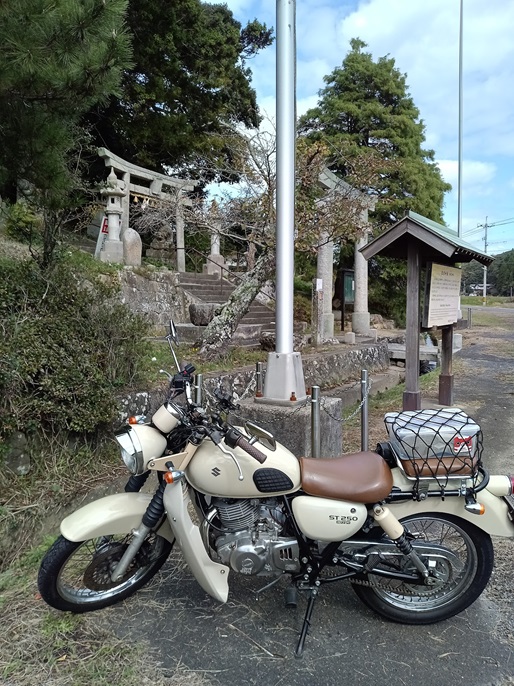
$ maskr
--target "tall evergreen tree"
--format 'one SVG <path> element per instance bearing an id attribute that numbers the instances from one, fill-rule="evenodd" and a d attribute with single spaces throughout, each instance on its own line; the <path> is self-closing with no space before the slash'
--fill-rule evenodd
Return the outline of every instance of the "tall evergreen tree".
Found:
<path id="1" fill-rule="evenodd" d="M 424 149 L 425 128 L 419 112 L 407 90 L 406 77 L 396 68 L 394 59 L 386 56 L 374 61 L 371 54 L 364 51 L 366 44 L 358 39 L 352 39 L 351 49 L 340 66 L 325 78 L 326 87 L 320 91 L 318 106 L 308 111 L 301 119 L 300 132 L 314 138 L 320 138 L 329 143 L 351 142 L 356 149 L 375 148 L 387 161 L 396 160 L 395 169 L 385 171 L 374 189 L 379 195 L 375 215 L 380 223 L 390 223 L 401 219 L 409 208 L 441 223 L 444 193 L 451 188 L 442 178 L 434 159 L 434 151 Z M 334 159 L 334 169 L 344 176 L 347 170 Z"/>
<path id="2" fill-rule="evenodd" d="M 434 160 L 434 151 L 424 149 L 425 127 L 406 85 L 406 76 L 396 68 L 394 59 L 386 56 L 374 61 L 371 54 L 365 51 L 366 44 L 358 38 L 350 42 L 351 48 L 340 66 L 325 78 L 326 87 L 320 91 L 318 106 L 305 114 L 300 121 L 299 132 L 338 148 L 343 141 L 360 151 L 373 149 L 380 154 L 386 163 L 373 188 L 366 189 L 378 195 L 375 211 L 372 215 L 379 227 L 400 220 L 409 210 L 413 210 L 435 221 L 442 222 L 444 193 L 452 188 L 444 181 Z M 380 256 L 370 262 L 369 309 L 394 318 L 400 326 L 404 323 L 406 283 L 406 265 Z M 335 155 L 332 168 L 344 177 L 349 170 Z"/>
<path id="3" fill-rule="evenodd" d="M 130 65 L 130 42 L 124 27 L 127 0 L 3 0 L 0 4 L 0 186 L 2 195 L 14 199 L 17 183 L 23 178 L 45 195 L 47 203 L 58 202 L 68 193 L 73 184 L 72 162 L 77 161 L 74 152 L 82 143 L 82 129 L 78 126 L 82 115 L 95 104 L 106 100 L 118 87 L 122 71 Z"/>
<path id="4" fill-rule="evenodd" d="M 98 145 L 104 146 L 132 162 L 161 171 L 170 166 L 176 167 L 197 156 L 208 152 L 211 159 L 217 150 L 222 157 L 229 157 L 223 135 L 227 127 L 240 123 L 248 127 L 257 126 L 259 121 L 255 92 L 250 85 L 251 75 L 246 63 L 257 51 L 271 43 L 271 31 L 255 20 L 242 28 L 226 5 L 207 4 L 197 0 L 176 0 L 165 2 L 153 0 L 129 0 L 128 24 L 133 35 L 134 66 L 124 73 L 122 98 L 112 98 L 107 106 L 96 107 L 89 114 Z"/>

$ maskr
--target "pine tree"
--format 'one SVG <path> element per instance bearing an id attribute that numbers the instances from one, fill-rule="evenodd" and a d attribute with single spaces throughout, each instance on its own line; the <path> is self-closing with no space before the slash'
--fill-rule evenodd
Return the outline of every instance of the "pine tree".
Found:
<path id="1" fill-rule="evenodd" d="M 300 131 L 310 137 L 322 139 L 329 144 L 351 143 L 357 149 L 373 148 L 381 154 L 384 160 L 397 162 L 392 169 L 386 170 L 373 190 L 379 195 L 375 213 L 379 223 L 390 223 L 401 219 L 410 209 L 441 223 L 444 193 L 451 188 L 442 178 L 434 159 L 434 151 L 424 149 L 425 128 L 419 112 L 407 90 L 406 77 L 396 68 L 394 59 L 386 56 L 374 61 L 371 54 L 364 51 L 366 44 L 358 39 L 352 39 L 351 49 L 340 66 L 325 78 L 326 87 L 321 91 L 318 106 L 305 114 L 300 123 Z M 334 170 L 345 176 L 346 168 L 334 159 Z"/>
<path id="2" fill-rule="evenodd" d="M 130 65 L 130 42 L 123 23 L 128 0 L 3 0 L 0 6 L 0 186 L 3 196 L 14 200 L 18 183 L 22 180 L 43 194 L 48 204 L 59 204 L 73 187 L 77 150 L 84 141 L 84 133 L 79 123 L 84 113 L 95 104 L 104 101 L 117 90 L 123 70 Z"/>
<path id="3" fill-rule="evenodd" d="M 111 98 L 108 105 L 93 108 L 88 117 L 97 143 L 131 162 L 162 172 L 208 154 L 210 160 L 216 155 L 225 160 L 231 157 L 223 134 L 237 123 L 250 128 L 258 126 L 259 118 L 255 92 L 251 87 L 251 73 L 245 63 L 259 50 L 270 44 L 272 31 L 255 20 L 242 28 L 225 5 L 211 5 L 197 0 L 176 0 L 161 2 L 154 0 L 129 0 L 128 24 L 133 36 L 134 66 L 124 73 L 121 98 Z"/>

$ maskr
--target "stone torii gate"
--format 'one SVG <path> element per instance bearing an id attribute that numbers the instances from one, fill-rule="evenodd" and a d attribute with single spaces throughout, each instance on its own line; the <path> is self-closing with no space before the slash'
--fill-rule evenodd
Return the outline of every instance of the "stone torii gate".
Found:
<path id="1" fill-rule="evenodd" d="M 188 192 L 193 191 L 198 182 L 167 176 L 133 164 L 126 161 L 104 148 L 98 148 L 98 154 L 104 161 L 105 165 L 121 175 L 122 184 L 119 184 L 121 199 L 121 219 L 120 234 L 122 239 L 124 233 L 129 227 L 130 196 L 136 197 L 147 201 L 171 198 L 175 193 L 178 200 L 177 204 L 175 225 L 176 237 L 177 271 L 185 273 L 185 248 L 183 207 L 192 203 L 187 196 Z"/>
<path id="2" fill-rule="evenodd" d="M 370 317 L 368 309 L 368 267 L 367 262 L 360 253 L 360 248 L 366 245 L 368 237 L 366 229 L 368 222 L 368 210 L 374 210 L 376 199 L 361 192 L 351 186 L 325 167 L 319 176 L 319 185 L 328 193 L 334 193 L 341 196 L 342 203 L 346 199 L 359 204 L 361 208 L 358 221 L 359 225 L 363 230 L 363 234 L 355 243 L 355 296 L 354 313 L 352 317 L 352 329 L 355 334 L 368 334 L 370 329 Z M 328 236 L 320 235 L 319 242 L 317 264 L 317 276 L 322 288 L 322 293 L 320 330 L 317 337 L 320 343 L 334 338 L 334 316 L 332 310 L 332 291 L 334 242 Z"/>

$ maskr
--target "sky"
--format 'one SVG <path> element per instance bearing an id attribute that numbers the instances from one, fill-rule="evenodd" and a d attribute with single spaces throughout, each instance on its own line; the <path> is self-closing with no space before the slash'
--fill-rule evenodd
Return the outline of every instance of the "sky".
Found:
<path id="1" fill-rule="evenodd" d="M 394 58 L 398 69 L 406 75 L 408 89 L 425 124 L 426 148 L 432 149 L 443 176 L 454 188 L 445 198 L 444 218 L 447 225 L 457 230 L 459 26 L 460 0 L 296 0 L 297 72 L 297 110 L 299 116 L 318 103 L 318 91 L 324 86 L 323 78 L 340 65 L 349 49 L 350 39 L 358 37 L 367 43 L 374 59 L 387 55 Z M 514 0 L 464 0 L 463 23 L 462 230 L 464 240 L 484 252 L 485 223 L 487 223 L 487 253 L 493 255 L 514 248 L 514 42 L 512 35 L 514 24 Z M 273 45 L 248 62 L 261 111 L 275 119 L 275 50 Z M 276 28 L 276 0 L 224 0 L 237 20 L 243 24 L 255 18 Z"/>

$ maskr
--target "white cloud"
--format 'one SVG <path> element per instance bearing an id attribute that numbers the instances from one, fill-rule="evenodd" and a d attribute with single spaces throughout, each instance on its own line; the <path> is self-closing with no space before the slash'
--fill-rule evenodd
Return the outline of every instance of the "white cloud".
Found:
<path id="1" fill-rule="evenodd" d="M 348 51 L 350 38 L 359 37 L 367 43 L 374 59 L 386 55 L 393 57 L 399 70 L 406 75 L 407 85 L 426 127 L 426 147 L 434 150 L 444 176 L 455 188 L 446 198 L 445 217 L 450 224 L 455 224 L 457 176 L 459 0 L 345 0 L 297 0 L 297 110 L 300 115 L 317 104 L 318 92 L 324 86 L 323 78 L 340 65 Z M 463 117 L 463 225 L 473 226 L 478 218 L 492 217 L 496 220 L 514 216 L 514 181 L 511 170 L 514 166 L 514 43 L 511 35 L 514 24 L 514 0 L 466 0 L 464 4 Z M 253 81 L 261 103 L 271 116 L 275 117 L 275 51 L 272 46 L 248 63 L 254 73 Z M 276 0 L 226 0 L 236 18 L 243 23 L 256 17 L 276 29 Z"/>
<path id="2" fill-rule="evenodd" d="M 484 189 L 490 185 L 495 177 L 497 169 L 495 164 L 473 160 L 463 160 L 462 177 L 462 181 L 467 190 L 473 189 L 476 192 L 480 192 L 480 189 Z M 441 171 L 443 178 L 453 186 L 454 191 L 456 190 L 458 178 L 458 160 L 438 160 L 437 163 Z"/>

